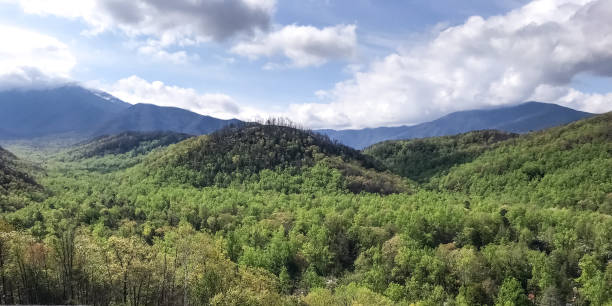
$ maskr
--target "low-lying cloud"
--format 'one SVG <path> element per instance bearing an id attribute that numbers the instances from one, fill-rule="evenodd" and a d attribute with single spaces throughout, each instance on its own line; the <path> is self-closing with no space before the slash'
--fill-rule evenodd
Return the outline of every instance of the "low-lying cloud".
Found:
<path id="1" fill-rule="evenodd" d="M 226 94 L 218 93 L 199 93 L 194 89 L 175 86 L 167 85 L 160 81 L 154 81 L 150 82 L 137 76 L 130 76 L 109 85 L 91 84 L 93 88 L 96 87 L 108 92 L 116 97 L 132 104 L 139 103 L 146 103 L 164 106 L 180 107 L 198 113 L 224 119 L 236 118 L 240 115 L 241 109 L 234 99 Z"/>
<path id="2" fill-rule="evenodd" d="M 2 41 L 0 45 L 0 90 L 24 87 L 41 87 L 52 86 L 59 83 L 67 82 L 71 71 L 76 64 L 76 60 L 66 44 L 53 37 L 16 27 L 0 25 L 0 37 Z"/>

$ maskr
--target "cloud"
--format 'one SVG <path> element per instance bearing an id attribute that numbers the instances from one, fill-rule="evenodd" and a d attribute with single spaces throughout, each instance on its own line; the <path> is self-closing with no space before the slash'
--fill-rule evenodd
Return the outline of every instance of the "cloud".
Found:
<path id="1" fill-rule="evenodd" d="M 153 81 L 151 82 L 134 75 L 129 77 L 121 79 L 111 84 L 105 84 L 98 81 L 91 81 L 86 84 L 87 87 L 107 92 L 120 99 L 129 103 L 147 103 L 162 106 L 177 107 L 185 109 L 201 114 L 223 119 L 239 119 L 245 121 L 259 121 L 274 117 L 287 117 L 285 111 L 281 109 L 255 107 L 239 103 L 229 95 L 221 93 L 201 93 L 192 88 L 186 88 L 178 86 L 166 84 L 160 81 Z"/>
<path id="2" fill-rule="evenodd" d="M 106 91 L 120 99 L 130 103 L 147 103 L 162 106 L 168 106 L 184 108 L 200 114 L 226 119 L 235 118 L 239 116 L 242 110 L 238 105 L 234 99 L 227 95 L 219 93 L 210 93 L 200 94 L 194 89 L 175 86 L 167 85 L 160 81 L 156 81 L 150 82 L 137 76 L 130 76 L 130 77 L 122 79 L 110 85 L 98 84 L 88 84 L 91 86 Z"/>
<path id="3" fill-rule="evenodd" d="M 367 69 L 355 72 L 351 79 L 341 82 L 321 96 L 330 97 L 329 103 L 297 104 L 290 107 L 291 118 L 313 127 L 334 127 L 338 128 L 421 123 L 454 111 L 519 103 L 535 98 L 548 102 L 554 102 L 587 111 L 604 112 L 612 109 L 612 94 L 587 94 L 571 88 L 572 79 L 580 73 L 612 77 L 612 0 L 537 0 L 504 15 L 485 18 L 477 16 L 471 17 L 463 24 L 445 29 L 431 40 L 404 50 L 400 50 L 370 64 Z"/>
<path id="4" fill-rule="evenodd" d="M 286 57 L 291 60 L 290 66 L 297 67 L 318 66 L 323 64 L 332 59 L 345 59 L 353 56 L 357 47 L 356 29 L 356 25 L 341 25 L 319 29 L 311 26 L 305 26 L 289 25 L 270 33 L 260 33 L 250 41 L 239 43 L 231 49 L 233 53 L 255 59 L 262 57 L 270 57 L 281 55 Z M 272 69 L 282 66 L 274 63 L 269 63 L 265 67 Z"/>
<path id="5" fill-rule="evenodd" d="M 132 42 L 137 44 L 136 49 L 139 53 L 152 56 L 156 59 L 166 60 L 176 63 L 185 63 L 197 57 L 184 51 L 167 51 L 172 47 L 185 47 L 211 41 L 223 42 L 228 40 L 239 41 L 232 49 L 234 53 L 253 58 L 282 55 L 290 59 L 290 67 L 320 66 L 331 59 L 352 57 L 357 45 L 355 25 L 341 25 L 319 29 L 311 26 L 288 25 L 270 33 L 272 17 L 276 9 L 276 0 L 129 0 L 0 0 L 0 2 L 18 3 L 26 13 L 44 16 L 49 15 L 84 21 L 89 27 L 83 34 L 93 35 L 110 31 L 118 31 L 128 36 Z M 281 68 L 289 65 L 270 63 L 267 68 Z"/>
<path id="6" fill-rule="evenodd" d="M 0 39 L 2 42 L 0 45 L 0 89 L 4 89 L 27 86 L 46 86 L 67 81 L 71 71 L 76 64 L 76 60 L 66 45 L 55 38 L 42 34 L 16 27 L 0 25 Z"/>
<path id="7" fill-rule="evenodd" d="M 609 111 L 612 109 L 612 93 L 602 94 L 592 94 L 584 93 L 572 88 L 564 86 L 539 85 L 529 100 L 540 101 L 553 101 L 566 106 L 588 112 L 595 113 L 601 113 Z"/>
<path id="8" fill-rule="evenodd" d="M 26 13 L 42 15 L 53 15 L 61 17 L 84 20 L 90 27 L 89 33 L 94 34 L 115 29 L 119 29 L 131 36 L 153 36 L 158 38 L 162 44 L 185 44 L 213 40 L 222 41 L 237 35 L 249 35 L 258 30 L 266 30 L 270 24 L 271 17 L 274 12 L 276 4 L 276 0 L 175 0 L 171 1 L 163 0 L 53 0 L 2 0 L 12 2 L 18 2 Z"/>
<path id="9" fill-rule="evenodd" d="M 145 43 L 141 43 L 137 48 L 138 53 L 148 56 L 152 57 L 154 59 L 158 60 L 171 62 L 175 64 L 186 64 L 192 61 L 199 59 L 199 56 L 196 54 L 189 54 L 186 52 L 181 50 L 181 51 L 170 52 L 165 50 L 163 46 L 160 45 L 158 41 L 154 40 L 149 40 Z"/>

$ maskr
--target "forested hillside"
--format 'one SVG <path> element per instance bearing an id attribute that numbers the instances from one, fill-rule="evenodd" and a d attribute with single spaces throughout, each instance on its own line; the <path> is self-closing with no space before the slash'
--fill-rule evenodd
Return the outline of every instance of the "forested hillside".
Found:
<path id="1" fill-rule="evenodd" d="M 436 180 L 433 184 L 450 191 L 459 191 L 476 196 L 492 197 L 496 196 L 509 201 L 532 202 L 541 205 L 597 210 L 608 214 L 612 213 L 612 112 L 573 123 L 568 125 L 526 135 L 502 143 L 493 150 L 487 151 L 472 162 L 461 165 L 455 168 L 447 175 Z"/>
<path id="2" fill-rule="evenodd" d="M 466 163 L 471 161 L 486 151 L 494 148 L 497 143 L 519 136 L 516 134 L 492 130 L 482 130 L 452 136 L 438 137 L 398 141 L 386 141 L 367 148 L 363 151 L 380 161 L 389 169 L 396 173 L 420 182 L 428 182 L 432 177 L 444 174 L 455 165 Z"/>
<path id="3" fill-rule="evenodd" d="M 265 124 L 248 124 L 226 128 L 212 134 L 191 139 L 172 147 L 158 155 L 154 155 L 142 164 L 137 170 L 142 170 L 144 177 L 156 177 L 163 183 L 181 182 L 200 187 L 213 185 L 223 187 L 247 181 L 259 180 L 261 170 L 269 170 L 290 175 L 302 175 L 316 165 L 338 170 L 342 177 L 338 177 L 338 186 L 342 188 L 346 186 L 357 194 L 363 190 L 388 194 L 407 190 L 407 185 L 397 176 L 376 171 L 382 169 L 378 162 L 354 149 L 330 141 L 326 136 L 288 126 Z"/>
<path id="4" fill-rule="evenodd" d="M 35 197 L 41 191 L 41 187 L 37 184 L 33 177 L 29 174 L 26 165 L 18 160 L 17 157 L 10 152 L 0 147 L 0 209 L 2 212 L 11 211 L 24 207 L 30 198 Z"/>
<path id="5" fill-rule="evenodd" d="M 176 143 L 193 136 L 181 133 L 169 132 L 124 132 L 117 134 L 100 136 L 81 144 L 77 144 L 76 148 L 67 153 L 74 159 L 90 158 L 96 156 L 112 155 L 128 153 L 135 155 L 139 155 L 149 153 L 154 149 Z"/>
<path id="6" fill-rule="evenodd" d="M 24 304 L 171 305 L 525 305 L 611 305 L 612 296 L 612 218 L 608 209 L 612 193 L 610 113 L 563 127 L 519 137 L 488 131 L 437 139 L 382 145 L 385 158 L 379 161 L 313 133 L 279 125 L 250 125 L 230 128 L 208 136 L 195 137 L 140 155 L 105 149 L 84 159 L 67 159 L 72 148 L 51 157 L 45 165 L 47 175 L 36 179 L 47 190 L 44 198 L 28 199 L 28 205 L 16 211 L 3 211 L 0 226 L 1 304 Z M 400 171 L 393 167 L 404 160 L 424 169 L 437 169 L 423 175 L 409 166 Z M 427 183 L 418 185 L 388 172 L 387 168 Z"/>

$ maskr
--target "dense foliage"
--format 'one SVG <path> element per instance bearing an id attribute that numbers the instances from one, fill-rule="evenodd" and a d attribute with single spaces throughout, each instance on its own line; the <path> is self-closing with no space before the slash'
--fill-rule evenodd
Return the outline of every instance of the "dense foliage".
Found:
<path id="1" fill-rule="evenodd" d="M 382 168 L 376 161 L 354 149 L 332 142 L 326 136 L 289 126 L 262 124 L 249 124 L 226 128 L 212 134 L 193 138 L 171 147 L 167 150 L 154 154 L 139 166 L 143 175 L 134 175 L 137 179 L 154 178 L 161 184 L 178 182 L 190 184 L 196 187 L 213 186 L 227 187 L 234 183 L 259 180 L 261 170 L 277 170 L 286 175 L 300 177 L 308 174 L 302 172 L 317 164 L 323 164 L 329 168 L 338 169 L 353 192 L 357 193 L 364 191 L 388 194 L 407 190 L 407 184 L 398 177 L 389 173 L 376 172 Z"/>
<path id="2" fill-rule="evenodd" d="M 454 136 L 427 138 L 413 140 L 391 141 L 383 142 L 367 148 L 363 152 L 383 162 L 385 166 L 398 174 L 420 182 L 428 182 L 432 177 L 446 174 L 453 166 L 469 162 L 488 150 L 493 149 L 497 143 L 519 136 L 515 134 L 491 130 L 484 130 L 465 133 Z"/>
<path id="3" fill-rule="evenodd" d="M 157 148 L 167 146 L 171 144 L 177 143 L 191 137 L 191 135 L 181 133 L 167 132 L 124 132 L 114 135 L 108 135 L 100 136 L 79 145 L 74 149 L 67 153 L 74 159 L 81 159 L 112 154 L 114 155 L 128 153 L 132 153 L 132 155 L 139 155 L 148 153 Z"/>
<path id="4" fill-rule="evenodd" d="M 433 184 L 444 190 L 464 192 L 474 196 L 499 197 L 511 202 L 530 202 L 549 207 L 570 207 L 580 209 L 598 210 L 612 215 L 612 197 L 610 193 L 612 189 L 612 112 L 602 115 L 572 123 L 568 125 L 526 135 L 501 143 L 496 149 L 488 151 L 472 162 L 461 165 L 452 170 L 449 174 L 434 181 Z"/>
<path id="5" fill-rule="evenodd" d="M 599 167 L 610 163 L 609 114 L 562 128 L 509 140 L 433 180 L 427 188 L 413 186 L 403 193 L 368 192 L 354 193 L 349 184 L 352 176 L 375 181 L 381 176 L 400 178 L 380 171 L 371 160 L 310 133 L 284 127 L 265 126 L 228 130 L 216 135 L 192 138 L 149 154 L 144 161 L 130 154 L 109 155 L 77 161 L 66 161 L 64 152 L 44 161 L 47 175 L 37 178 L 50 195 L 15 212 L 4 211 L 0 223 L 1 303 L 61 303 L 145 305 L 394 305 L 528 305 L 536 303 L 542 305 L 611 305 L 612 295 L 612 218 L 603 205 L 612 197 L 612 175 L 605 169 L 591 174 L 579 169 L 592 162 Z M 537 185 L 516 181 L 518 188 L 539 193 L 528 201 L 514 195 L 512 185 L 498 193 L 478 189 L 486 180 L 494 187 L 502 178 L 514 175 L 515 171 L 487 172 L 485 167 L 497 151 L 507 165 L 522 154 L 510 152 L 548 152 L 548 145 L 559 153 L 538 155 L 536 161 L 561 165 L 573 174 L 582 173 L 577 183 Z M 137 161 L 133 168 L 90 172 L 84 164 L 97 159 L 116 165 L 113 159 Z M 559 193 L 591 200 L 597 209 L 552 201 Z M 210 167 L 228 177 L 225 182 L 203 175 Z M 461 174 L 466 175 L 463 185 L 447 184 Z M 569 144 L 567 153 L 556 146 L 556 140 Z M 544 173 L 541 182 L 549 175 L 558 175 L 558 170 Z M 473 173 L 477 164 L 483 176 Z"/>
<path id="6" fill-rule="evenodd" d="M 29 173 L 33 170 L 25 164 L 21 163 L 14 154 L 0 147 L 0 209 L 3 211 L 13 211 L 17 209 L 22 208 L 32 199 L 36 199 L 40 198 L 42 189 Z"/>

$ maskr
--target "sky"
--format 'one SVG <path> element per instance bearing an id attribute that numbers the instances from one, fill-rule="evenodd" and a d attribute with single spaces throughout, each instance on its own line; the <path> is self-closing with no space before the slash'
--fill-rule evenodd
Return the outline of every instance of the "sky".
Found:
<path id="1" fill-rule="evenodd" d="M 550 102 L 589 112 L 600 113 L 612 110 L 612 1 L 608 0 L 436 0 L 130 0 L 0 0 L 0 90 L 19 88 L 41 88 L 75 82 L 87 87 L 106 91 L 127 102 L 181 107 L 201 114 L 226 119 L 258 120 L 270 117 L 285 117 L 305 127 L 342 129 L 419 124 L 455 111 L 515 105 L 527 101 Z"/>

